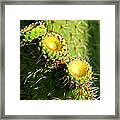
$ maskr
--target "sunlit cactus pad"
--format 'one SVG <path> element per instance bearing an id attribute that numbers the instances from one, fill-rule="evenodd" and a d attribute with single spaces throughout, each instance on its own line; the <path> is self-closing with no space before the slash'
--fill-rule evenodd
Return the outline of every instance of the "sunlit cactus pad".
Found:
<path id="1" fill-rule="evenodd" d="M 21 20 L 20 23 L 20 99 L 23 100 L 100 100 L 100 20 Z"/>

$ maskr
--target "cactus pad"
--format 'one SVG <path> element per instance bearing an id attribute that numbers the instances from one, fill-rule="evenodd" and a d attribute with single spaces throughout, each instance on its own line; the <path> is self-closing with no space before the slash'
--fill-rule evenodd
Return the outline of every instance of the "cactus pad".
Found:
<path id="1" fill-rule="evenodd" d="M 33 23 L 28 26 L 24 26 L 26 27 L 23 29 L 21 29 L 20 34 L 21 32 L 21 36 L 23 40 L 23 41 L 28 42 L 32 42 L 32 40 L 37 39 L 40 37 L 44 36 L 46 34 L 46 30 L 45 23 L 43 22 L 38 21 L 40 22 Z"/>

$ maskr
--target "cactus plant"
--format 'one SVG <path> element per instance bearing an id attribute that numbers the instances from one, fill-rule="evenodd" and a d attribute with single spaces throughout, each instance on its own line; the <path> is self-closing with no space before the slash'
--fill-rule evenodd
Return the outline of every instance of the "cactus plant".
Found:
<path id="1" fill-rule="evenodd" d="M 21 48 L 20 46 L 21 54 L 20 58 L 21 60 L 21 74 L 20 72 L 21 78 L 21 96 L 20 94 L 21 99 L 35 99 L 39 100 L 44 99 L 44 100 L 49 99 L 58 99 L 65 100 L 69 99 L 76 100 L 89 100 L 100 99 L 100 87 L 99 82 L 100 84 L 99 62 L 99 58 L 96 58 L 96 56 L 99 57 L 99 38 L 100 40 L 99 33 L 99 21 L 83 20 L 38 20 L 31 23 L 26 27 L 22 24 L 25 24 L 25 21 L 21 21 L 21 36 L 20 34 Z M 92 46 L 95 41 L 97 45 Z"/>

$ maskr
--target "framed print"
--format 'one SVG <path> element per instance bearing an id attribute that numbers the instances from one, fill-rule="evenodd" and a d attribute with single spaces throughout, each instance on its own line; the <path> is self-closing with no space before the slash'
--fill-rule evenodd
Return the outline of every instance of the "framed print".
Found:
<path id="1" fill-rule="evenodd" d="M 120 6 L 118 0 L 110 1 L 83 1 L 79 0 L 80 1 L 8 1 L 2 1 L 1 4 L 1 77 L 1 118 L 4 119 L 67 119 L 119 119 L 119 46 L 119 12 Z"/>

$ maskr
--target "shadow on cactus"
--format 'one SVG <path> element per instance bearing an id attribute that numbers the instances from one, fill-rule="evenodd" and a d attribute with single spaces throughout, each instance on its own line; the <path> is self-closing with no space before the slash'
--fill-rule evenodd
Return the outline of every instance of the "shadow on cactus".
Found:
<path id="1" fill-rule="evenodd" d="M 35 21 L 27 20 L 21 20 L 20 23 L 20 99 L 23 100 L 81 100 L 100 100 L 100 27 L 99 29 L 100 23 L 98 20 L 33 20 Z"/>

